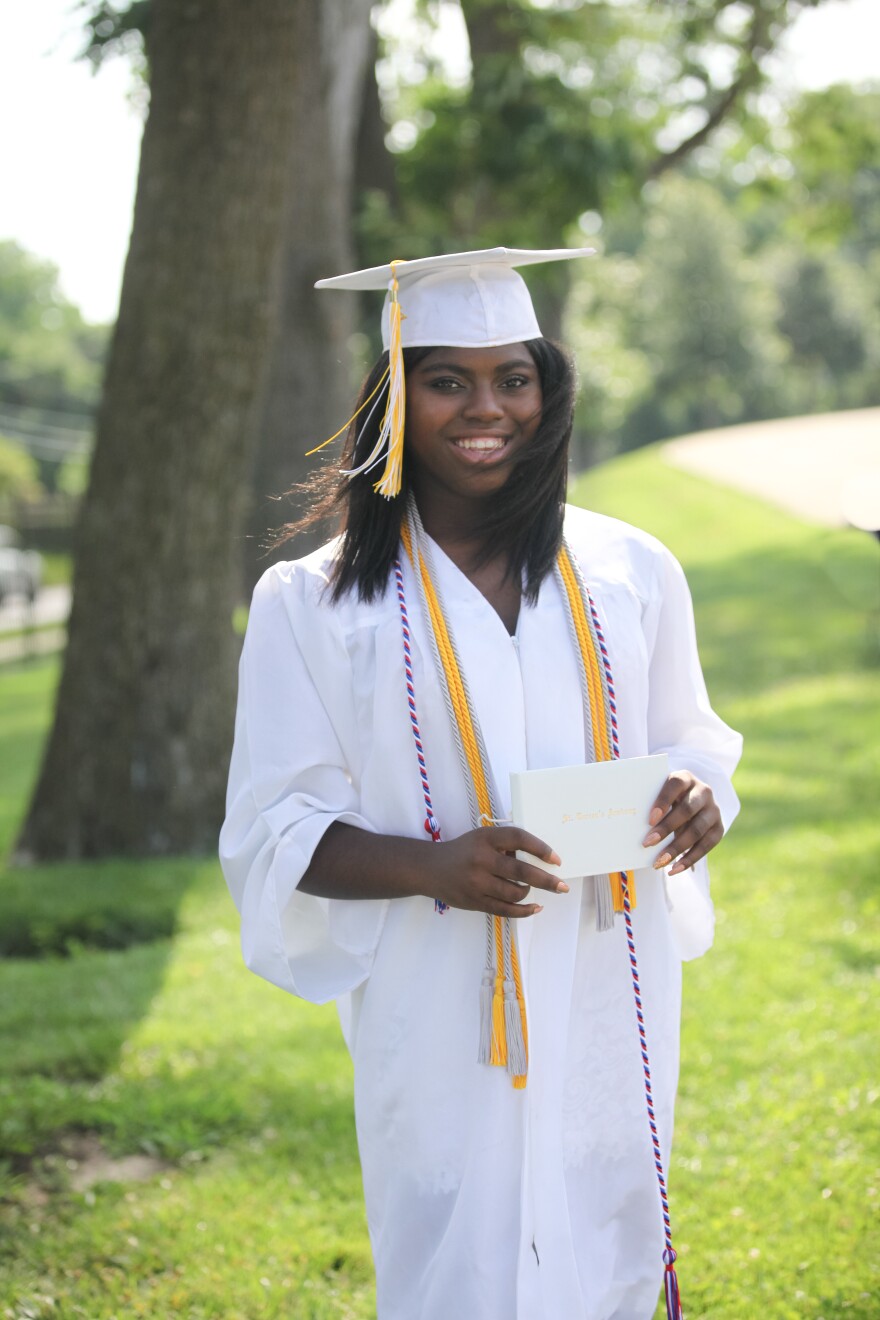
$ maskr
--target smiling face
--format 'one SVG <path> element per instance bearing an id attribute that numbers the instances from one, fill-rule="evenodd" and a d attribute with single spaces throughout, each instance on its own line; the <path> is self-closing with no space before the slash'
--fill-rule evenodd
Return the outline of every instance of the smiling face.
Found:
<path id="1" fill-rule="evenodd" d="M 406 374 L 406 430 L 405 443 L 413 486 L 425 524 L 433 511 L 451 513 L 474 501 L 484 500 L 504 487 L 517 454 L 532 441 L 541 421 L 542 391 L 538 369 L 524 343 L 489 348 L 434 348 Z"/>

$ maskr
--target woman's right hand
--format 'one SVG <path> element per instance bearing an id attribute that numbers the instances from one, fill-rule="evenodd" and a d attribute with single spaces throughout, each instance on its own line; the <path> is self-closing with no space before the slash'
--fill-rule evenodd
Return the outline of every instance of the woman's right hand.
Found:
<path id="1" fill-rule="evenodd" d="M 516 918 L 533 916 L 542 910 L 542 904 L 524 902 L 532 888 L 558 894 L 569 892 L 569 885 L 541 869 L 517 858 L 514 853 L 519 850 L 550 864 L 559 865 L 561 860 L 548 845 L 530 833 L 510 824 L 475 829 L 455 839 L 432 844 L 429 849 L 425 849 L 423 893 L 456 908 L 485 912 L 491 915 Z"/>

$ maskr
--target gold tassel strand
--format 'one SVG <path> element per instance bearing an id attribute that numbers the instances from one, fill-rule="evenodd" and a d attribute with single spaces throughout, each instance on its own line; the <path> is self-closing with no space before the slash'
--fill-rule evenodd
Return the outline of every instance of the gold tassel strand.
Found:
<path id="1" fill-rule="evenodd" d="M 399 288 L 396 272 L 399 261 L 391 261 L 392 275 L 389 310 L 390 331 L 389 342 L 389 386 L 387 402 L 380 433 L 380 442 L 388 448 L 385 469 L 381 478 L 374 486 L 374 490 L 386 498 L 396 497 L 400 493 L 402 482 L 402 467 L 405 419 L 405 375 L 401 337 L 402 311 L 399 300 Z"/>

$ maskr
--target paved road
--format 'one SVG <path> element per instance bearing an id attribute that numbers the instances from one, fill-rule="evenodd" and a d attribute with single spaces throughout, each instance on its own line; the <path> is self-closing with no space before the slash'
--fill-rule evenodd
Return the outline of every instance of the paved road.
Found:
<path id="1" fill-rule="evenodd" d="M 71 591 L 67 586 L 43 587 L 32 607 L 22 596 L 8 597 L 0 606 L 0 663 L 17 662 L 37 655 L 62 650 L 66 640 L 65 624 L 70 610 Z M 36 629 L 39 624 L 39 631 L 20 631 Z"/>
<path id="2" fill-rule="evenodd" d="M 0 604 L 0 634 L 16 631 L 29 627 L 42 626 L 53 623 L 63 624 L 67 619 L 70 608 L 71 594 L 69 586 L 51 586 L 41 589 L 32 607 L 23 596 L 10 596 Z"/>
<path id="3" fill-rule="evenodd" d="M 664 444 L 663 455 L 672 464 L 719 483 L 729 485 L 772 502 L 803 518 L 826 525 L 839 526 L 850 521 L 871 530 L 880 529 L 880 408 L 876 408 L 749 424 L 693 434 Z"/>

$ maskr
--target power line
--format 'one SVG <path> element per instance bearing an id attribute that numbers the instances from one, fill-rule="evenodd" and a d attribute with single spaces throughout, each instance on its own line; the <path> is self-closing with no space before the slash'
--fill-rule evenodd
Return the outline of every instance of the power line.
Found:
<path id="1" fill-rule="evenodd" d="M 91 427 L 81 427 L 73 428 L 54 425 L 24 411 L 14 410 L 0 406 L 0 428 L 9 432 L 14 430 L 23 434 L 51 438 L 60 441 L 69 441 L 76 442 L 91 439 L 92 431 Z"/>

